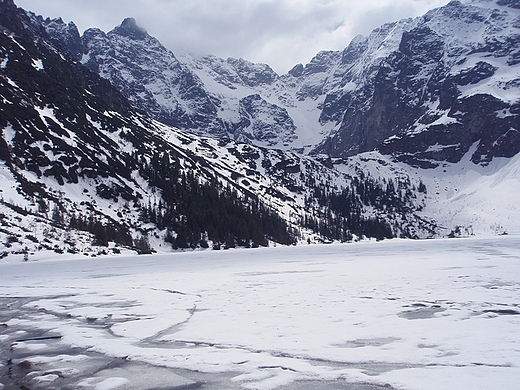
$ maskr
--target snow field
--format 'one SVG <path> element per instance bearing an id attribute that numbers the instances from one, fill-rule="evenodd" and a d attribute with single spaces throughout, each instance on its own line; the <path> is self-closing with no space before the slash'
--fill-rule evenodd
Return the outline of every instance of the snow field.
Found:
<path id="1" fill-rule="evenodd" d="M 61 343 L 128 360 L 165 367 L 231 375 L 233 388 L 276 389 L 306 380 L 389 385 L 396 389 L 430 390 L 446 388 L 475 389 L 515 389 L 520 374 L 520 237 L 504 237 L 417 241 L 397 240 L 339 245 L 306 246 L 124 257 L 0 264 L 0 298 L 27 299 L 21 314 L 7 322 L 8 327 L 30 325 L 62 335 Z M 124 388 L 133 377 L 120 370 L 115 377 L 104 376 L 95 383 L 84 379 L 80 382 L 84 388 Z M 33 359 L 38 360 L 38 347 L 19 343 L 16 348 L 32 348 Z"/>

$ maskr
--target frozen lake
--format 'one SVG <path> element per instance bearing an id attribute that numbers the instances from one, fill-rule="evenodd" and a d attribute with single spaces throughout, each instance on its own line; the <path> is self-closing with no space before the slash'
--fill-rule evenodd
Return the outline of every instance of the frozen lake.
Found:
<path id="1" fill-rule="evenodd" d="M 0 263 L 0 389 L 96 389 L 352 389 L 361 390 L 517 389 L 520 376 L 520 237 L 504 237 L 417 241 L 396 240 L 339 245 L 308 246 L 136 256 L 104 257 L 51 261 Z"/>

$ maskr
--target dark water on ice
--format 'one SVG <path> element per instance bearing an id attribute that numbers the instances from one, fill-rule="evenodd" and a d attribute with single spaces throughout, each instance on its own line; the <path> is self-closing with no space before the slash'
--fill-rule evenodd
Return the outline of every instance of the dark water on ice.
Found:
<path id="1" fill-rule="evenodd" d="M 29 321 L 15 325 L 8 323 L 13 319 L 22 320 L 27 319 L 32 310 L 23 306 L 30 300 L 26 298 L 0 298 L 0 390 L 4 390 L 95 389 L 162 390 L 188 390 L 192 389 L 213 390 L 224 390 L 243 389 L 240 383 L 233 382 L 233 378 L 238 373 L 205 373 L 159 367 L 148 364 L 130 361 L 124 357 L 113 357 L 91 352 L 83 348 L 71 347 L 62 342 L 59 334 L 52 331 L 43 331 Z M 391 390 L 390 387 L 378 386 L 367 384 L 349 384 L 343 381 L 300 381 L 278 388 L 282 390 Z"/>

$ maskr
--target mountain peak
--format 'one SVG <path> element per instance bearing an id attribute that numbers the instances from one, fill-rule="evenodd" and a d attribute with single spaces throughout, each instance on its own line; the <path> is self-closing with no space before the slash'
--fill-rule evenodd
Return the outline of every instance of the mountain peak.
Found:
<path id="1" fill-rule="evenodd" d="M 128 18 L 124 19 L 120 26 L 113 29 L 112 32 L 116 33 L 120 35 L 136 39 L 144 39 L 148 35 L 146 30 L 138 25 L 136 21 L 132 16 Z"/>
<path id="2" fill-rule="evenodd" d="M 122 27 L 129 30 L 136 30 L 143 31 L 143 29 L 138 26 L 135 19 L 132 17 L 128 17 L 130 18 L 125 18 L 121 24 L 121 28 Z"/>

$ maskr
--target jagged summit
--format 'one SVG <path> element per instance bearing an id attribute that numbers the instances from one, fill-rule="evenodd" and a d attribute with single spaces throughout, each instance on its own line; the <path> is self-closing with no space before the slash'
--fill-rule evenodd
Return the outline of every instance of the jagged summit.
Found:
<path id="1" fill-rule="evenodd" d="M 47 18 L 39 22 L 45 27 L 46 31 L 50 36 L 64 45 L 65 50 L 69 52 L 74 59 L 80 60 L 83 54 L 84 50 L 80 34 L 77 27 L 73 21 L 66 24 L 61 18 L 49 19 L 51 18 Z"/>
<path id="2" fill-rule="evenodd" d="M 111 32 L 117 34 L 134 39 L 141 40 L 147 37 L 148 34 L 146 30 L 138 25 L 136 21 L 133 17 L 129 17 L 124 19 L 120 26 L 115 27 Z"/>
<path id="3" fill-rule="evenodd" d="M 304 68 L 303 64 L 300 63 L 296 65 L 287 73 L 294 77 L 300 77 L 303 73 Z"/>

